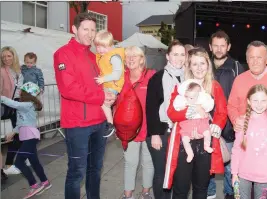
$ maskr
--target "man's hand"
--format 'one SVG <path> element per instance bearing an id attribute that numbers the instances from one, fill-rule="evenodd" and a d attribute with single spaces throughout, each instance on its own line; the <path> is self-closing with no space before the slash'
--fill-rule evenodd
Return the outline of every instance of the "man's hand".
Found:
<path id="1" fill-rule="evenodd" d="M 114 93 L 110 92 L 106 92 L 105 90 L 104 94 L 105 92 L 105 97 L 104 104 L 108 106 L 112 106 L 116 100 L 117 97 Z"/>
<path id="2" fill-rule="evenodd" d="M 244 126 L 245 116 L 238 116 L 240 117 L 236 118 L 234 125 L 234 131 L 237 132 L 243 132 Z"/>
<path id="3" fill-rule="evenodd" d="M 157 150 L 160 150 L 162 146 L 162 141 L 159 135 L 152 135 L 151 142 L 152 147 Z"/>
<path id="4" fill-rule="evenodd" d="M 196 107 L 196 111 L 199 115 L 200 113 L 201 118 L 207 118 L 208 116 L 208 112 L 207 114 L 201 105 L 196 105 L 195 109 Z"/>
<path id="5" fill-rule="evenodd" d="M 97 84 L 99 84 L 100 85 L 104 83 L 104 78 L 99 76 L 100 77 L 93 78 L 96 80 Z"/>
<path id="6" fill-rule="evenodd" d="M 6 140 L 7 142 L 11 142 L 12 141 L 15 134 L 15 133 L 12 132 L 12 133 L 7 134 L 6 136 Z"/>

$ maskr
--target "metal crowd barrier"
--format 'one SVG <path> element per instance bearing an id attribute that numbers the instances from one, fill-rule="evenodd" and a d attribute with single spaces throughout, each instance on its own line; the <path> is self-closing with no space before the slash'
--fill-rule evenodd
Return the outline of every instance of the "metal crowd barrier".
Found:
<path id="1" fill-rule="evenodd" d="M 59 134 L 64 138 L 65 138 L 65 136 L 60 127 L 60 95 L 56 84 L 46 84 L 44 89 L 44 93 L 39 96 L 39 100 L 43 103 L 43 107 L 42 111 L 37 112 L 38 116 L 37 121 L 37 126 L 41 133 L 42 134 L 44 134 L 50 132 L 55 132 L 53 136 L 53 137 Z M 10 120 L 3 120 L 5 121 L 1 121 L 1 139 L 5 138 L 6 133 L 7 134 L 13 131 L 12 127 L 11 122 Z M 2 142 L 3 145 L 6 142 Z"/>

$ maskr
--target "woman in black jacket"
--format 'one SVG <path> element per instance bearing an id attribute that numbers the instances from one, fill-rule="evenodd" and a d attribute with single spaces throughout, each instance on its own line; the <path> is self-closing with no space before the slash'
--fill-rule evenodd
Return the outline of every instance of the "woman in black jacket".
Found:
<path id="1" fill-rule="evenodd" d="M 146 105 L 147 127 L 147 143 L 152 159 L 155 171 L 154 172 L 153 187 L 154 195 L 155 199 L 171 199 L 171 194 L 170 190 L 163 190 L 163 183 L 165 172 L 166 157 L 168 141 L 168 136 L 172 123 L 169 119 L 167 115 L 167 109 L 169 105 L 169 101 L 173 90 L 175 85 L 179 84 L 183 81 L 184 77 L 184 73 L 185 57 L 186 55 L 184 46 L 177 40 L 175 40 L 168 46 L 168 51 L 166 57 L 168 62 L 164 69 L 157 72 L 150 80 L 148 84 L 147 92 Z"/>

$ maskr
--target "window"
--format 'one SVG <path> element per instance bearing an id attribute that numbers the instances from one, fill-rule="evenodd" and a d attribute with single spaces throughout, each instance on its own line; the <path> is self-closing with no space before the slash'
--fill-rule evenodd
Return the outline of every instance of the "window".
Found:
<path id="1" fill-rule="evenodd" d="M 87 11 L 96 19 L 96 25 L 97 31 L 98 31 L 105 29 L 106 31 L 107 27 L 107 16 L 102 14 L 91 11 Z"/>
<path id="2" fill-rule="evenodd" d="M 47 28 L 47 1 L 23 1 L 23 24 L 27 25 L 34 26 L 42 28 Z"/>

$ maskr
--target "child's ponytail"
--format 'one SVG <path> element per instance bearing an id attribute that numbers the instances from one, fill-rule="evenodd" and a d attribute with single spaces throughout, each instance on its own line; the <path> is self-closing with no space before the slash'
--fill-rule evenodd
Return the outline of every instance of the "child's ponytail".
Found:
<path id="1" fill-rule="evenodd" d="M 246 132 L 247 134 L 248 125 L 252 110 L 251 106 L 248 104 L 247 106 L 245 118 L 243 132 L 243 140 L 241 145 L 243 149 L 246 149 L 247 141 Z"/>

